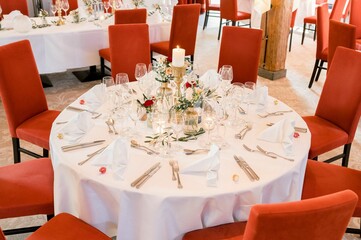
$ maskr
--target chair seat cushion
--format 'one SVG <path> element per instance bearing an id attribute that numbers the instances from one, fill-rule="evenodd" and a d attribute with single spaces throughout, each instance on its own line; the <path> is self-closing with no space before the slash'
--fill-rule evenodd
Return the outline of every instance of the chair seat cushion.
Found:
<path id="1" fill-rule="evenodd" d="M 0 195 L 0 219 L 5 218 L 43 214 L 54 214 L 53 191 L 53 168 L 50 159 L 46 158 L 42 158 L 21 162 L 21 163 L 5 166 L 0 168 L 0 184 L 1 188 Z"/>
<path id="2" fill-rule="evenodd" d="M 311 24 L 316 24 L 317 20 L 317 18 L 314 14 L 314 16 L 309 16 L 304 18 L 304 23 Z"/>
<path id="3" fill-rule="evenodd" d="M 152 52 L 156 52 L 165 56 L 169 56 L 169 41 L 161 41 L 163 42 L 158 42 L 150 44 L 150 48 Z"/>
<path id="4" fill-rule="evenodd" d="M 27 141 L 43 148 L 49 150 L 49 140 L 50 132 L 52 124 L 60 112 L 53 110 L 47 110 L 27 120 L 17 127 L 16 132 L 17 138 Z"/>
<path id="5" fill-rule="evenodd" d="M 26 240 L 72 240 L 79 239 L 89 240 L 93 239 L 100 240 L 111 240 L 110 238 L 95 228 L 81 220 L 69 214 L 65 213 L 60 213 L 53 218 L 30 236 Z"/>
<path id="6" fill-rule="evenodd" d="M 243 235 L 246 225 L 247 222 L 235 222 L 233 223 L 225 224 L 213 227 L 206 228 L 193 231 L 189 232 L 184 235 L 183 240 L 221 240 L 219 239 L 226 240 L 241 240 L 243 237 Z"/>
<path id="7" fill-rule="evenodd" d="M 355 49 L 361 51 L 361 39 L 356 39 L 356 44 Z"/>
<path id="8" fill-rule="evenodd" d="M 237 13 L 236 19 L 237 17 L 237 20 L 244 20 L 249 19 L 251 18 L 251 14 L 249 13 L 247 13 L 239 11 Z"/>
<path id="9" fill-rule="evenodd" d="M 305 175 L 302 195 L 302 199 L 305 199 L 317 197 L 333 193 L 344 190 L 349 189 L 353 191 L 359 195 L 358 204 L 357 202 L 356 208 L 353 215 L 355 217 L 361 217 L 361 171 L 356 170 L 327 163 L 319 162 L 312 160 L 308 160 Z"/>
<path id="10" fill-rule="evenodd" d="M 108 61 L 109 62 L 111 62 L 110 57 L 110 49 L 108 48 L 103 48 L 105 49 L 100 49 L 99 52 L 99 56 L 104 59 Z"/>
<path id="11" fill-rule="evenodd" d="M 209 5 L 207 10 L 218 11 L 220 11 L 220 5 L 218 4 L 211 4 Z"/>
<path id="12" fill-rule="evenodd" d="M 303 118 L 305 122 L 306 122 L 311 133 L 311 145 L 309 153 L 309 158 L 313 158 L 319 155 L 327 152 L 335 148 L 342 146 L 346 144 L 348 139 L 348 134 L 343 130 L 337 126 L 326 120 L 316 116 L 308 116 Z"/>

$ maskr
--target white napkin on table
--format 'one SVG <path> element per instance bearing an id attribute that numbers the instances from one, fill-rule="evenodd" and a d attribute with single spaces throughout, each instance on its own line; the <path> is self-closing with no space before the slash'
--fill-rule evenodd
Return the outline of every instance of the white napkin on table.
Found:
<path id="1" fill-rule="evenodd" d="M 94 124 L 91 118 L 91 113 L 84 111 L 79 113 L 73 118 L 65 125 L 64 126 L 61 131 L 63 133 L 64 139 L 70 142 L 76 142 L 82 137 L 92 128 Z"/>
<path id="2" fill-rule="evenodd" d="M 105 166 L 105 165 L 110 166 L 114 174 L 115 178 L 123 180 L 123 175 L 126 169 L 129 159 L 129 144 L 127 140 L 123 138 L 118 138 L 110 144 L 107 148 L 92 160 L 92 165 Z"/>
<path id="3" fill-rule="evenodd" d="M 89 110 L 95 110 L 97 109 L 105 102 L 106 98 L 105 88 L 101 85 L 103 84 L 99 84 L 97 85 L 96 85 L 85 94 L 82 96 L 82 100 L 83 98 L 85 102 L 85 106 L 89 108 Z"/>
<path id="4" fill-rule="evenodd" d="M 210 69 L 202 75 L 199 79 L 203 84 L 204 89 L 217 89 L 221 82 L 219 78 L 219 75 L 216 70 L 212 69 Z"/>
<path id="5" fill-rule="evenodd" d="M 218 171 L 220 167 L 220 157 L 219 148 L 218 146 L 213 144 L 210 148 L 210 150 L 207 155 L 207 156 L 192 163 L 185 167 L 181 168 L 180 173 L 206 173 L 207 185 L 210 186 L 217 186 L 218 176 Z"/>
<path id="6" fill-rule="evenodd" d="M 259 135 L 258 139 L 270 142 L 277 142 L 282 143 L 282 145 L 286 154 L 291 154 L 293 149 L 293 138 L 295 122 L 294 120 L 284 119 L 280 121 L 269 127 L 259 134 Z"/>

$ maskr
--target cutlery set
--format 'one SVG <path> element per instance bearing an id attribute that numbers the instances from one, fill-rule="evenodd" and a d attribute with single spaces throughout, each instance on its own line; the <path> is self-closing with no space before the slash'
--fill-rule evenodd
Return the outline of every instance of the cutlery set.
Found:
<path id="1" fill-rule="evenodd" d="M 307 133 L 307 128 L 297 127 L 295 125 L 294 129 L 296 132 Z M 273 123 L 268 123 L 265 125 L 269 126 L 273 126 L 275 124 Z"/>
<path id="2" fill-rule="evenodd" d="M 102 152 L 106 149 L 107 146 L 106 146 L 102 148 L 101 148 L 94 152 L 90 154 L 88 154 L 86 159 L 82 161 L 78 162 L 79 167 L 80 166 L 84 164 L 91 159 L 96 155 Z"/>
<path id="3" fill-rule="evenodd" d="M 294 159 L 285 157 L 273 152 L 267 151 L 263 149 L 263 148 L 258 145 L 255 147 L 258 149 L 252 149 L 246 145 L 244 143 L 243 146 L 247 151 L 252 152 L 257 152 L 262 154 L 268 157 L 273 158 L 279 158 L 277 157 L 290 161 L 294 161 Z"/>
<path id="4" fill-rule="evenodd" d="M 239 156 L 234 155 L 234 158 L 237 163 L 240 167 L 245 173 L 251 181 L 257 181 L 261 179 L 259 177 L 255 172 L 248 164 L 248 163 Z"/>
<path id="5" fill-rule="evenodd" d="M 183 187 L 181 183 L 181 182 L 179 174 L 179 167 L 178 162 L 174 160 L 170 160 L 169 163 L 172 168 L 172 179 L 173 181 L 177 180 L 179 190 L 180 189 L 184 188 Z"/>
<path id="6" fill-rule="evenodd" d="M 146 153 L 150 155 L 154 154 L 159 155 L 159 152 L 156 151 L 152 149 L 140 144 L 135 140 L 131 140 L 131 147 L 134 148 L 139 149 L 145 151 L 146 151 Z"/>
<path id="7" fill-rule="evenodd" d="M 150 178 L 161 168 L 160 162 L 158 162 L 155 164 L 145 172 L 139 177 L 131 183 L 131 187 L 134 187 L 138 189 Z"/>
<path id="8" fill-rule="evenodd" d="M 100 145 L 106 141 L 104 140 L 98 140 L 90 142 L 89 142 L 77 144 L 73 144 L 64 146 L 61 147 L 62 151 L 65 152 L 80 149 L 94 146 L 99 145 Z"/>
<path id="9" fill-rule="evenodd" d="M 81 111 L 85 111 L 91 113 L 93 115 L 92 118 L 93 119 L 95 119 L 102 115 L 102 113 L 100 113 L 93 111 L 85 109 L 72 106 L 68 106 L 67 108 L 68 110 Z"/>
<path id="10" fill-rule="evenodd" d="M 236 133 L 235 138 L 237 138 L 243 140 L 247 132 L 251 130 L 252 128 L 252 123 L 248 122 L 247 122 L 245 127 L 237 134 Z"/>
<path id="11" fill-rule="evenodd" d="M 264 118 L 271 116 L 279 116 L 284 114 L 285 113 L 291 112 L 294 110 L 287 110 L 283 111 L 279 111 L 268 113 L 264 115 L 262 115 L 258 114 L 259 117 Z"/>
<path id="12" fill-rule="evenodd" d="M 116 131 L 114 124 L 115 126 L 115 122 L 114 119 L 110 118 L 106 121 L 104 122 L 107 124 L 108 128 L 108 132 L 111 133 L 115 133 L 113 134 L 118 135 L 117 129 Z"/>

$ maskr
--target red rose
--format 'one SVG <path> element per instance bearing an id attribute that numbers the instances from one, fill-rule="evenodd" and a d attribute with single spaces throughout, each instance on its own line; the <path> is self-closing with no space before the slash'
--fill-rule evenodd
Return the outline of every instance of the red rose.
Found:
<path id="1" fill-rule="evenodd" d="M 146 100 L 144 103 L 144 107 L 147 107 L 145 108 L 152 106 L 154 102 L 152 101 L 154 100 Z"/>
<path id="2" fill-rule="evenodd" d="M 195 87 L 196 86 L 196 82 L 191 82 L 193 83 L 187 82 L 186 81 L 185 86 L 186 88 Z"/>

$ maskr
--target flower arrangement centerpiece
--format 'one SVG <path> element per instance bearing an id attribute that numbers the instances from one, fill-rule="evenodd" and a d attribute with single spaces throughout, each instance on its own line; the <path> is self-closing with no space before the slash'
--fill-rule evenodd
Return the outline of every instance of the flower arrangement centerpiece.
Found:
<path id="1" fill-rule="evenodd" d="M 77 9 L 75 10 L 70 11 L 69 15 L 72 16 L 74 24 L 75 23 L 79 23 L 80 21 L 79 10 Z"/>
<path id="2" fill-rule="evenodd" d="M 89 16 L 93 14 L 93 4 L 97 3 L 97 1 L 95 0 L 83 0 L 83 2 L 85 6 L 85 11 L 87 14 Z"/>
<path id="3" fill-rule="evenodd" d="M 158 12 L 163 18 L 164 14 L 164 13 L 161 7 L 158 3 L 156 3 L 152 5 L 153 9 L 149 11 L 148 10 L 148 15 L 149 17 L 153 15 Z"/>
<path id="4" fill-rule="evenodd" d="M 137 8 L 141 6 L 145 7 L 144 1 L 142 0 L 132 0 L 132 2 L 135 8 Z"/>
<path id="5" fill-rule="evenodd" d="M 161 83 L 161 86 L 157 89 L 156 94 L 159 99 L 168 99 L 172 96 L 173 92 L 171 88 L 167 85 L 173 80 L 173 76 L 171 64 L 168 60 L 167 58 L 159 58 L 155 63 L 153 66 L 153 70 L 155 73 L 155 80 Z"/>
<path id="6" fill-rule="evenodd" d="M 143 118 L 142 116 L 142 120 L 147 120 L 147 125 L 148 127 L 152 127 L 152 120 L 153 118 L 152 113 L 154 109 L 156 101 L 156 99 L 154 96 L 150 98 L 148 98 L 144 93 L 143 96 L 143 101 L 139 101 L 141 100 L 137 99 L 138 104 L 142 107 L 144 107 L 146 111 L 146 114 Z"/>

